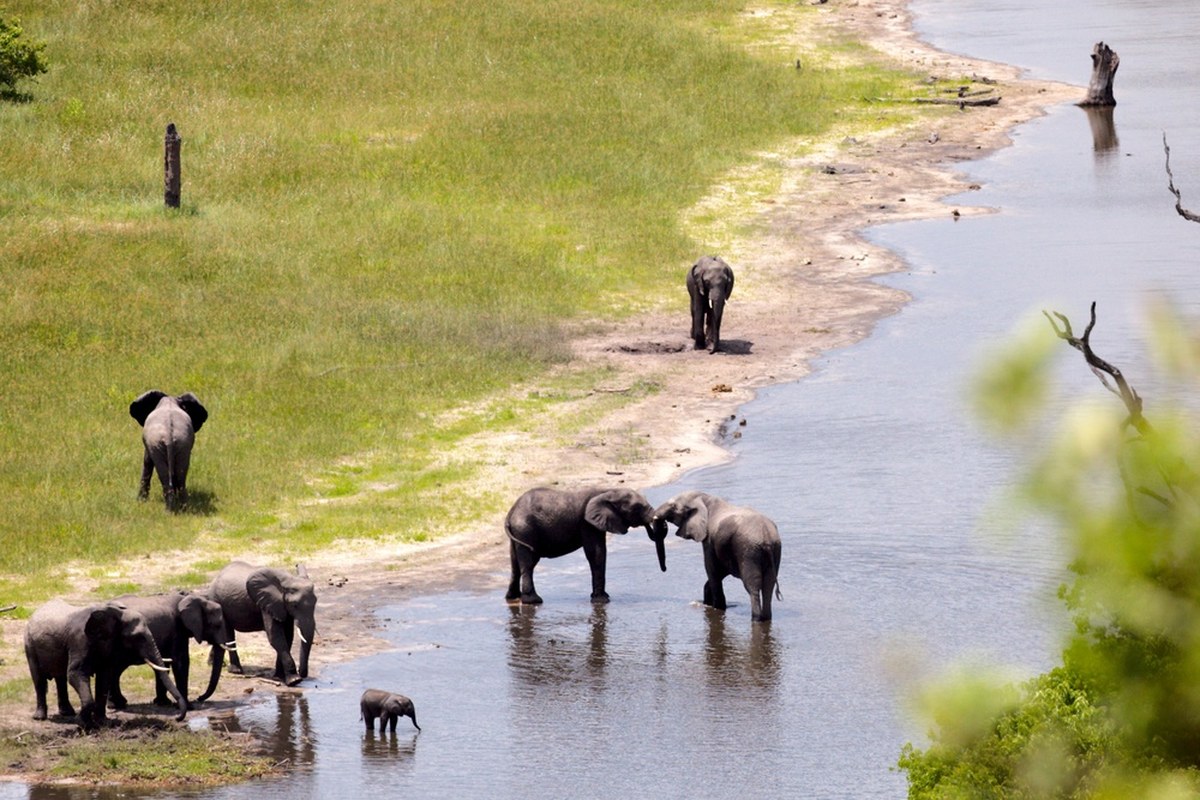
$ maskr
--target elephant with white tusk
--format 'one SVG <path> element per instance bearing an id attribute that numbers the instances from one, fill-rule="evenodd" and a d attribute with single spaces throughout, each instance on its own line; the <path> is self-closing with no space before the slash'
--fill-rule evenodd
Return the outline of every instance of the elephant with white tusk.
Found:
<path id="1" fill-rule="evenodd" d="M 243 671 L 236 645 L 236 632 L 265 632 L 272 647 L 276 652 L 275 677 L 284 684 L 291 686 L 308 677 L 309 654 L 315 637 L 315 609 L 317 601 L 314 585 L 303 566 L 298 566 L 295 574 L 273 568 L 253 566 L 245 562 L 235 561 L 223 568 L 203 594 L 220 605 L 224 616 L 225 628 L 220 641 L 228 645 L 231 672 L 239 673 Z M 291 654 L 294 636 L 298 633 L 301 642 L 298 667 Z"/>
<path id="2" fill-rule="evenodd" d="M 56 686 L 59 714 L 68 717 L 76 715 L 67 693 L 68 683 L 75 689 L 81 704 L 79 719 L 84 730 L 95 730 L 106 721 L 106 700 L 117 671 L 129 664 L 145 662 L 156 670 L 166 690 L 175 700 L 179 708 L 178 720 L 183 720 L 187 711 L 186 699 L 173 682 L 147 623 L 140 614 L 118 603 L 105 603 L 80 608 L 55 599 L 38 608 L 28 621 L 24 641 L 25 652 L 36 695 L 35 720 L 46 720 L 48 681 L 54 679 Z M 91 679 L 95 676 L 95 695 L 91 689 Z"/>
<path id="3" fill-rule="evenodd" d="M 129 413 L 143 428 L 144 459 L 138 498 L 144 501 L 148 496 L 152 474 L 157 471 L 168 509 L 177 511 L 187 504 L 186 482 L 195 435 L 207 420 L 208 412 L 195 395 L 189 392 L 174 398 L 156 389 L 142 394 L 130 404 Z"/>
<path id="4" fill-rule="evenodd" d="M 164 661 L 170 664 L 176 686 L 187 700 L 190 663 L 189 640 L 194 638 L 197 643 L 211 645 L 210 661 L 211 669 L 206 690 L 195 702 L 201 702 L 209 697 L 216 689 L 224 661 L 223 650 L 229 649 L 229 643 L 224 637 L 224 617 L 221 605 L 200 594 L 188 591 L 142 597 L 130 595 L 120 597 L 113 601 L 141 614 L 149 627 Z M 118 710 L 124 708 L 127 702 L 120 688 L 120 677 L 126 667 L 135 663 L 120 666 L 115 673 L 110 693 L 110 706 Z M 164 683 L 156 676 L 155 706 L 169 704 Z M 189 710 L 194 706 L 188 701 Z"/>
<path id="5" fill-rule="evenodd" d="M 705 604 L 720 610 L 727 608 L 722 585 L 723 578 L 731 575 L 741 579 L 750 597 L 752 620 L 767 621 L 771 619 L 772 592 L 781 600 L 777 582 L 781 556 L 781 541 L 775 523 L 760 512 L 734 505 L 718 497 L 698 491 L 689 491 L 678 495 L 659 506 L 653 514 L 655 524 L 664 532 L 667 521 L 678 526 L 676 535 L 702 543 L 707 577 L 703 592 Z"/>

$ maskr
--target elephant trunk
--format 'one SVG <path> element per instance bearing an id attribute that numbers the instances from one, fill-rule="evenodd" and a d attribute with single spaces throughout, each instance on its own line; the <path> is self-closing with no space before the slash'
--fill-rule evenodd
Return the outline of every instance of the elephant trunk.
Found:
<path id="1" fill-rule="evenodd" d="M 312 645 L 315 638 L 315 622 L 310 619 L 308 620 L 298 620 L 298 630 L 301 640 L 299 655 L 298 675 L 302 678 L 307 678 L 308 674 L 309 657 Z"/>
<path id="2" fill-rule="evenodd" d="M 646 529 L 649 537 L 655 544 L 656 553 L 661 571 L 666 572 L 666 564 L 665 541 L 667 534 L 667 527 L 665 521 L 656 518 L 646 525 Z"/>
<path id="3" fill-rule="evenodd" d="M 167 691 L 177 703 L 180 711 L 175 720 L 182 721 L 186 716 L 188 708 L 186 699 L 171 677 L 170 670 L 164 663 L 160 653 L 152 637 L 147 635 L 141 654 L 145 662 L 155 670 Z"/>
<path id="4" fill-rule="evenodd" d="M 212 647 L 210 654 L 211 671 L 209 681 L 205 692 L 196 699 L 197 703 L 207 700 L 215 691 L 223 668 L 225 656 L 225 651 L 229 646 L 218 644 Z"/>
<path id="5" fill-rule="evenodd" d="M 719 345 L 719 336 L 724 307 L 728 294 L 727 289 L 723 286 L 714 286 L 710 291 L 710 327 L 707 337 L 711 352 L 715 352 Z"/>

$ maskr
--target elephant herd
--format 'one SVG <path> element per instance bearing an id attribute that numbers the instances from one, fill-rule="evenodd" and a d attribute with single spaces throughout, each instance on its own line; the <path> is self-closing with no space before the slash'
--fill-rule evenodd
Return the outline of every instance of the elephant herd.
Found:
<path id="1" fill-rule="evenodd" d="M 236 633 L 263 631 L 276 653 L 275 678 L 291 686 L 307 677 L 309 652 L 315 636 L 316 589 L 301 566 L 296 574 L 234 561 L 221 570 L 208 588 L 142 597 L 128 595 L 80 608 L 55 599 L 36 609 L 25 628 L 24 647 L 36 697 L 35 720 L 48 718 L 48 681 L 55 682 L 58 715 L 76 717 L 66 687 L 73 687 L 81 705 L 77 717 L 84 730 L 95 730 L 105 722 L 107 708 L 121 710 L 128 704 L 119 683 L 126 668 L 146 662 L 156 671 L 155 705 L 178 706 L 180 720 L 194 704 L 188 699 L 189 639 L 211 647 L 208 686 L 194 702 L 203 702 L 216 690 L 226 652 L 230 653 L 230 672 L 243 672 L 236 648 Z M 301 639 L 299 668 L 290 653 L 297 629 Z"/>
<path id="2" fill-rule="evenodd" d="M 128 705 L 119 683 L 126 668 L 144 663 L 155 669 L 155 705 L 178 707 L 178 719 L 215 692 L 228 651 L 231 672 L 242 672 L 235 633 L 263 631 L 276 654 L 274 677 L 290 687 L 307 677 L 310 650 L 315 636 L 316 589 L 301 566 L 295 574 L 236 561 L 222 569 L 207 588 L 149 596 L 128 595 L 81 608 L 55 599 L 38 608 L 29 620 L 23 642 L 36 697 L 35 720 L 47 719 L 49 680 L 55 683 L 58 715 L 76 717 L 66 687 L 73 688 L 81 704 L 77 717 L 84 730 L 95 730 L 105 722 L 108 707 L 119 711 Z M 700 492 L 685 492 L 654 509 L 640 493 L 626 488 L 557 489 L 535 488 L 518 497 L 503 523 L 510 543 L 511 580 L 505 597 L 509 602 L 542 603 L 533 582 L 534 568 L 542 558 L 556 558 L 582 548 L 591 569 L 593 602 L 605 602 L 606 535 L 643 526 L 655 546 L 660 569 L 666 570 L 665 540 L 668 522 L 677 526 L 677 535 L 702 544 L 707 578 L 703 594 L 705 604 L 723 610 L 727 606 L 721 582 L 729 575 L 741 579 L 751 599 L 752 620 L 770 620 L 782 546 L 774 523 L 761 514 Z M 142 426 L 143 462 L 138 498 L 146 500 L 153 474 L 158 474 L 167 508 L 178 511 L 187 504 L 187 475 L 195 437 L 209 417 L 206 409 L 192 392 L 175 397 L 154 389 L 134 399 L 128 413 Z M 704 256 L 691 267 L 685 279 L 691 302 L 691 335 L 696 349 L 718 350 L 724 306 L 733 289 L 733 270 L 718 256 Z M 394 731 L 398 716 L 408 716 L 420 731 L 410 698 L 371 688 L 363 693 L 359 709 L 369 730 L 376 718 Z M 211 647 L 207 689 L 193 701 L 188 699 L 189 640 Z M 298 665 L 291 654 L 297 631 L 301 640 Z"/>

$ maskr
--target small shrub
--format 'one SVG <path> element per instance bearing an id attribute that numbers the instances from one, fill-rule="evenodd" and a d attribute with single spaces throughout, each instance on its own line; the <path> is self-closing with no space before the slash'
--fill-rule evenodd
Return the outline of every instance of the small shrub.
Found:
<path id="1" fill-rule="evenodd" d="M 23 78 L 35 78 L 38 74 L 47 72 L 48 68 L 42 52 L 46 46 L 44 42 L 30 42 L 23 39 L 23 32 L 18 19 L 7 20 L 0 15 L 0 94 L 8 94 L 15 91 L 17 81 Z"/>

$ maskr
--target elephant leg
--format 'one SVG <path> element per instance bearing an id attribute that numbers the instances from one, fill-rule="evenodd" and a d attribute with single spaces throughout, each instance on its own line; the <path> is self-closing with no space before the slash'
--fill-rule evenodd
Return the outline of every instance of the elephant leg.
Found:
<path id="1" fill-rule="evenodd" d="M 48 687 L 48 679 L 39 676 L 33 678 L 36 698 L 34 720 L 45 720 L 48 715 L 47 699 Z"/>
<path id="2" fill-rule="evenodd" d="M 148 449 L 144 449 L 144 456 L 142 473 L 139 486 L 138 499 L 144 501 L 148 498 L 151 479 L 154 471 L 154 464 Z"/>
<path id="3" fill-rule="evenodd" d="M 544 601 L 536 592 L 533 577 L 534 569 L 541 558 L 526 547 L 518 547 L 517 558 L 520 575 L 520 601 L 525 604 L 540 604 Z"/>
<path id="4" fill-rule="evenodd" d="M 94 730 L 98 725 L 98 721 L 102 715 L 97 713 L 96 704 L 93 698 L 88 675 L 76 670 L 68 672 L 67 680 L 78 696 L 80 701 L 80 709 L 79 716 L 82 727 L 86 730 Z"/>
<path id="5" fill-rule="evenodd" d="M 124 670 L 123 668 L 114 673 L 108 701 L 108 707 L 118 711 L 123 710 L 127 707 L 128 703 L 127 699 L 123 694 L 120 688 L 119 682 Z"/>
<path id="6" fill-rule="evenodd" d="M 229 661 L 228 672 L 235 674 L 243 674 L 244 672 L 236 646 L 236 631 L 226 623 L 222 636 L 223 642 L 232 645 L 232 649 L 228 650 Z"/>
<path id="7" fill-rule="evenodd" d="M 518 546 L 515 541 L 510 540 L 510 582 L 505 597 L 506 601 L 514 601 L 520 599 L 521 591 L 521 568 L 518 559 L 517 552 Z"/>
<path id="8" fill-rule="evenodd" d="M 704 603 L 721 611 L 726 609 L 726 600 L 723 589 L 723 580 L 728 574 L 712 551 L 707 540 L 704 549 L 705 565 L 707 577 L 704 594 Z"/>
<path id="9" fill-rule="evenodd" d="M 707 299 L 697 291 L 692 290 L 691 295 L 691 337 L 694 343 L 694 349 L 704 349 L 706 336 L 705 326 L 707 303 Z"/>
<path id="10" fill-rule="evenodd" d="M 58 707 L 58 712 L 60 716 L 69 717 L 75 716 L 76 712 L 69 699 L 68 687 L 68 683 L 65 676 L 60 676 L 55 678 L 56 691 Z M 45 703 L 45 684 L 43 683 L 42 701 L 43 711 Z"/>
<path id="11" fill-rule="evenodd" d="M 275 677 L 286 685 L 291 686 L 296 685 L 302 680 L 298 673 L 290 651 L 294 635 L 294 622 L 289 619 L 282 623 L 272 620 L 267 626 L 268 640 L 277 653 L 275 669 Z"/>
<path id="12" fill-rule="evenodd" d="M 172 670 L 177 688 L 184 696 L 189 711 L 194 709 L 193 703 L 187 700 L 188 690 L 187 690 L 190 671 L 190 656 L 185 648 L 182 654 L 177 651 L 172 657 Z M 159 673 L 155 670 L 155 693 L 154 706 L 173 707 L 178 705 L 169 695 L 166 684 Z"/>
<path id="13" fill-rule="evenodd" d="M 583 549 L 591 570 L 592 584 L 591 601 L 605 603 L 611 599 L 605 590 L 606 568 L 606 545 L 603 531 L 597 536 L 585 534 L 583 538 Z"/>

